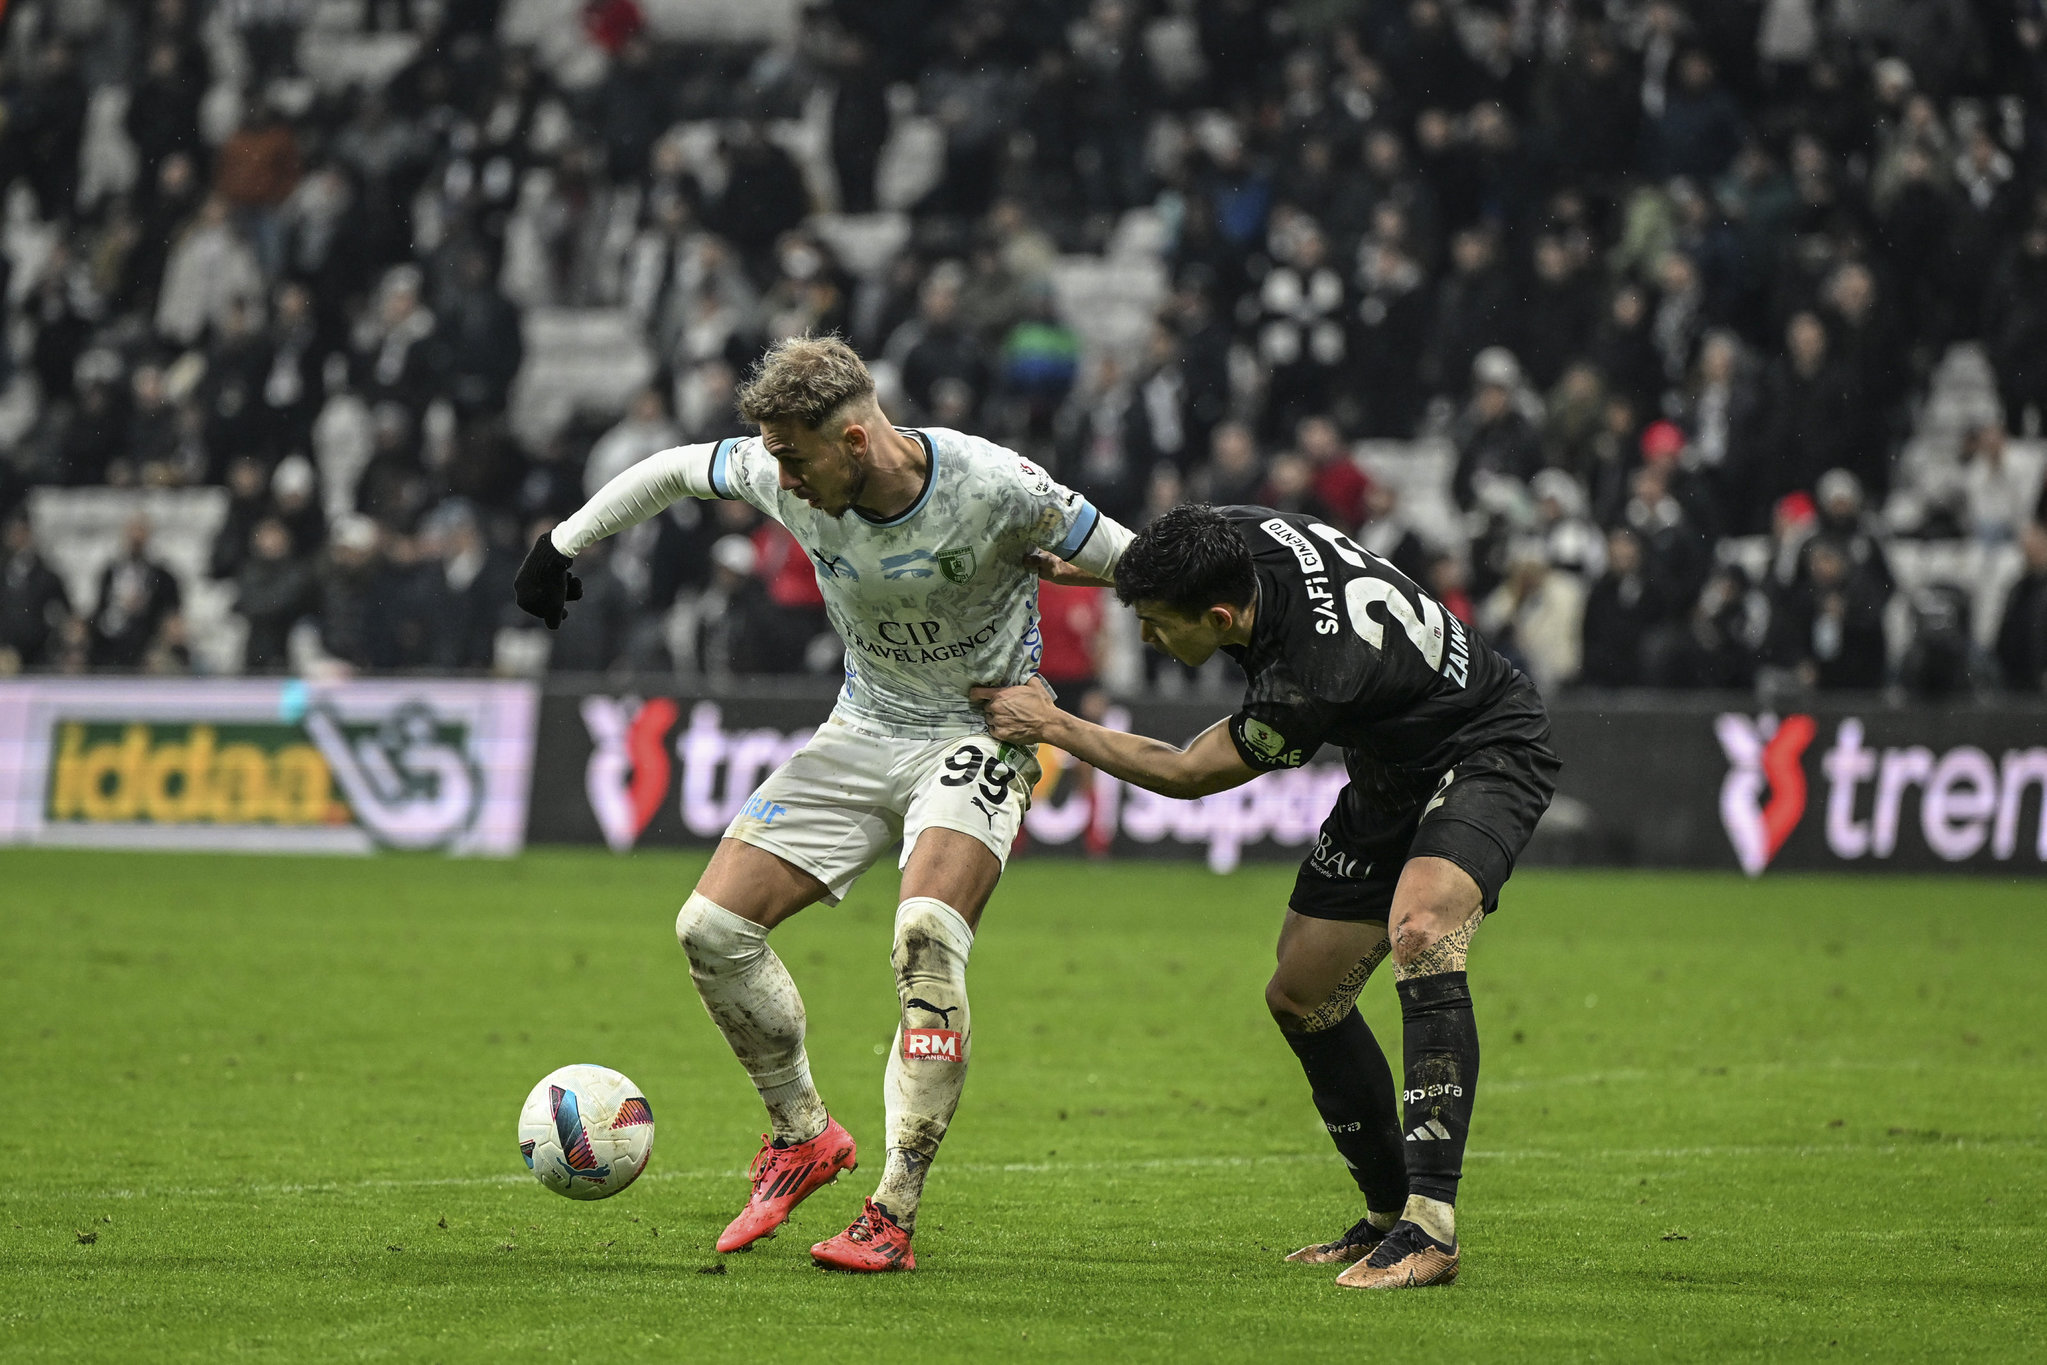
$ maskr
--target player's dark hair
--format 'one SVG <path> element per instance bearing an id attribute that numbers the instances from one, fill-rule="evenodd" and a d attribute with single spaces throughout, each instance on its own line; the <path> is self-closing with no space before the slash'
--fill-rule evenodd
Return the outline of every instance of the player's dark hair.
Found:
<path id="1" fill-rule="evenodd" d="M 1167 511 L 1136 535 L 1121 558 L 1116 571 L 1116 592 L 1122 603 L 1159 602 L 1183 617 L 1194 618 L 1215 605 L 1248 606 L 1257 594 L 1250 550 L 1230 521 L 1208 504 L 1185 504 Z"/>

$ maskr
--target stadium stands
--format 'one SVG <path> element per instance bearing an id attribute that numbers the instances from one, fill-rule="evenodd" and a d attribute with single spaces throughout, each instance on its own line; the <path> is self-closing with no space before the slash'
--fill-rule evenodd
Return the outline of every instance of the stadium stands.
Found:
<path id="1" fill-rule="evenodd" d="M 966 0 L 784 0 L 14 0 L 0 57 L 0 259 L 7 313 L 0 372 L 1 581 L 0 669 L 232 671 L 827 669 L 830 650 L 744 648 L 818 625 L 774 538 L 741 507 L 681 508 L 588 557 L 591 600 L 552 641 L 509 609 L 510 570 L 537 527 L 582 500 L 587 466 L 730 432 L 733 382 L 767 341 L 803 329 L 844 331 L 873 361 L 898 420 L 965 426 L 1017 446 L 1131 522 L 1189 495 L 1320 510 L 1464 611 L 1547 687 L 1896 688 L 1925 697 L 2040 687 L 2047 672 L 2047 16 L 2038 0 L 1836 4 L 1813 0 Z M 1104 677 L 1138 684 L 1126 623 L 1114 612 Z"/>

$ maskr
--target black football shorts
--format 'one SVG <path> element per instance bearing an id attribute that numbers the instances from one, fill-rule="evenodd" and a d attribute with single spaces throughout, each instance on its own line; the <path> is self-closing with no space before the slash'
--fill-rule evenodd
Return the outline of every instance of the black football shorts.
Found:
<path id="1" fill-rule="evenodd" d="M 1444 772 L 1428 797 L 1401 810 L 1384 810 L 1381 800 L 1367 797 L 1355 782 L 1346 785 L 1319 833 L 1317 845 L 1301 865 L 1289 904 L 1293 911 L 1311 918 L 1386 923 L 1401 870 L 1410 857 L 1431 856 L 1446 859 L 1467 871 L 1481 888 L 1485 911 L 1495 911 L 1501 889 L 1553 795 L 1561 762 L 1545 744 L 1513 741 L 1481 748 Z"/>

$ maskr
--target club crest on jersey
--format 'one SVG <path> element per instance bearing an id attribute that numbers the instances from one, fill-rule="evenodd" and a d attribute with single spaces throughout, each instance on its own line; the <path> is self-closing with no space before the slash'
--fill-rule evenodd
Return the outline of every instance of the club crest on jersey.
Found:
<path id="1" fill-rule="evenodd" d="M 938 568 L 947 581 L 957 584 L 965 584 L 972 576 L 976 567 L 976 552 L 969 547 L 941 552 L 937 557 Z"/>
<path id="2" fill-rule="evenodd" d="M 903 1028 L 902 1033 L 902 1055 L 905 1060 L 940 1060 L 958 1063 L 962 1061 L 960 1033 L 955 1030 L 939 1028 Z"/>
<path id="3" fill-rule="evenodd" d="M 919 549 L 902 554 L 883 557 L 880 562 L 885 579 L 918 578 L 932 578 L 934 571 L 930 566 L 936 559 L 929 550 Z"/>

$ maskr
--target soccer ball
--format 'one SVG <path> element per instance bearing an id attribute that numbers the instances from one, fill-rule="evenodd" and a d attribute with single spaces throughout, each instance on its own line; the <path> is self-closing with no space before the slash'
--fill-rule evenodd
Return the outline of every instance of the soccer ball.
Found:
<path id="1" fill-rule="evenodd" d="M 519 1148 L 526 1165 L 546 1188 L 575 1200 L 600 1200 L 622 1191 L 641 1174 L 650 1158 L 655 1129 L 651 1108 L 635 1084 L 619 1072 L 594 1064 L 565 1065 L 542 1079 L 525 1100 L 519 1119 Z"/>

